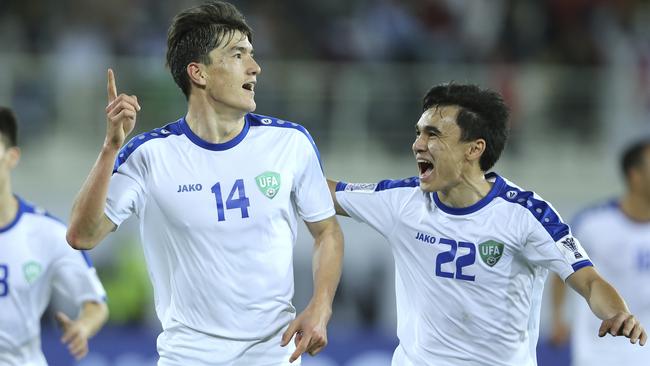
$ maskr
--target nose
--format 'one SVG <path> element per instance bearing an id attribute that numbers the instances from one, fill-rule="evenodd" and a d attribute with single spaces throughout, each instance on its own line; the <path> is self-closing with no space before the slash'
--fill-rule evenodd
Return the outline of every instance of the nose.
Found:
<path id="1" fill-rule="evenodd" d="M 413 143 L 412 148 L 414 153 L 422 152 L 426 150 L 426 142 L 424 138 L 423 139 L 423 134 L 420 134 L 420 135 L 416 137 L 414 142 Z"/>
<path id="2" fill-rule="evenodd" d="M 250 74 L 255 75 L 259 75 L 261 72 L 261 68 L 257 62 L 251 57 L 252 64 L 250 66 Z"/>

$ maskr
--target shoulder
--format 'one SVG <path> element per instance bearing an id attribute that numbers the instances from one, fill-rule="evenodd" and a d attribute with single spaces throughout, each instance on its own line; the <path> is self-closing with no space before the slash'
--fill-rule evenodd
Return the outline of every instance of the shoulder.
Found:
<path id="1" fill-rule="evenodd" d="M 53 215 L 43 208 L 27 201 L 20 199 L 19 200 L 20 209 L 22 213 L 26 218 L 34 220 L 41 224 L 61 229 L 65 229 L 65 225 L 63 221 L 57 217 Z"/>
<path id="2" fill-rule="evenodd" d="M 562 219 L 558 213 L 551 204 L 533 191 L 522 188 L 510 181 L 493 173 L 489 173 L 488 177 L 495 177 L 500 186 L 496 196 L 507 204 L 510 209 L 517 210 L 525 218 L 542 228 L 556 241 L 569 234 L 569 227 Z"/>
<path id="3" fill-rule="evenodd" d="M 171 136 L 179 136 L 183 134 L 180 124 L 183 119 L 182 118 L 164 126 L 136 135 L 126 144 L 121 149 L 117 157 L 114 168 L 114 172 L 133 155 L 138 152 L 141 152 L 148 148 L 153 148 L 152 141 L 167 141 L 167 138 Z"/>
<path id="4" fill-rule="evenodd" d="M 572 226 L 577 227 L 592 222 L 603 220 L 610 221 L 611 216 L 619 213 L 619 204 L 617 199 L 610 199 L 592 204 L 580 210 L 571 220 Z"/>
<path id="5" fill-rule="evenodd" d="M 282 134 L 303 136 L 311 143 L 313 143 L 313 139 L 307 129 L 303 126 L 297 123 L 276 118 L 276 117 L 267 116 L 253 113 L 250 113 L 246 116 L 251 127 L 256 128 L 260 128 L 266 131 L 274 131 Z"/>
<path id="6" fill-rule="evenodd" d="M 66 226 L 63 221 L 49 213 L 48 211 L 41 207 L 19 198 L 19 210 L 17 220 L 18 226 L 18 230 L 26 234 L 30 241 L 48 243 L 48 245 L 55 243 L 63 243 L 67 245 L 65 238 Z"/>

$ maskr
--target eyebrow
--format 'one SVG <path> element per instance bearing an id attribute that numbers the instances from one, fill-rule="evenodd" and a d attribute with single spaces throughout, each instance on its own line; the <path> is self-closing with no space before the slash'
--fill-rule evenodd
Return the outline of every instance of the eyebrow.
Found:
<path id="1" fill-rule="evenodd" d="M 423 130 L 429 134 L 438 136 L 441 135 L 441 131 L 436 127 L 427 125 L 428 126 L 424 126 Z M 420 130 L 417 124 L 415 126 L 416 131 L 420 131 Z"/>
<path id="2" fill-rule="evenodd" d="M 233 46 L 230 51 L 237 51 L 241 52 L 246 53 L 248 52 L 252 54 L 254 53 L 254 50 L 251 46 L 251 48 L 240 46 Z"/>

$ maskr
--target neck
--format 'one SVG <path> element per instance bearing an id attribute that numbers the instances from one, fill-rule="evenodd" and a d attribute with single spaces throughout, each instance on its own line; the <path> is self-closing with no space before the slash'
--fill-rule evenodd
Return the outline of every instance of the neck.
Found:
<path id="1" fill-rule="evenodd" d="M 492 183 L 487 181 L 484 176 L 483 172 L 479 172 L 471 175 L 461 175 L 459 183 L 448 189 L 445 189 L 438 192 L 438 197 L 442 203 L 449 207 L 460 208 L 469 207 L 481 200 L 489 193 L 492 187 Z"/>
<path id="2" fill-rule="evenodd" d="M 8 184 L 0 186 L 0 227 L 3 227 L 9 224 L 15 217 L 17 213 L 18 209 L 18 202 L 11 192 L 11 188 Z"/>
<path id="3" fill-rule="evenodd" d="M 245 113 L 228 109 L 218 110 L 198 97 L 194 98 L 190 96 L 188 111 L 186 118 L 187 123 L 191 130 L 198 136 L 205 141 L 212 143 L 223 143 L 229 141 L 240 133 L 243 130 Z"/>
<path id="4" fill-rule="evenodd" d="M 650 222 L 650 200 L 642 195 L 628 192 L 621 201 L 620 206 L 623 213 L 633 221 L 644 222 Z"/>

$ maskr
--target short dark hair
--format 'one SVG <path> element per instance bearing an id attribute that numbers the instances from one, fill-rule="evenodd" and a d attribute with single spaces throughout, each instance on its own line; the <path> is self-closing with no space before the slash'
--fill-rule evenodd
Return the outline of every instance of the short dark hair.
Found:
<path id="1" fill-rule="evenodd" d="M 621 157 L 621 166 L 622 172 L 627 181 L 629 179 L 629 175 L 632 170 L 638 168 L 643 162 L 643 155 L 645 150 L 650 147 L 650 138 L 645 138 L 627 147 L 624 151 Z"/>
<path id="2" fill-rule="evenodd" d="M 192 62 L 198 62 L 208 65 L 210 64 L 209 52 L 221 45 L 230 42 L 234 36 L 236 31 L 242 32 L 252 42 L 252 30 L 248 25 L 240 11 L 231 4 L 219 1 L 212 1 L 201 5 L 187 9 L 176 15 L 168 31 L 166 61 L 174 80 L 188 99 L 191 91 L 191 83 L 186 70 L 187 65 Z"/>
<path id="3" fill-rule="evenodd" d="M 17 145 L 17 119 L 13 111 L 9 108 L 0 106 L 0 138 L 6 147 L 13 147 Z"/>
<path id="4" fill-rule="evenodd" d="M 423 98 L 423 112 L 433 107 L 452 106 L 457 106 L 459 110 L 456 121 L 461 131 L 460 141 L 469 141 L 481 138 L 486 141 L 486 147 L 479 161 L 481 171 L 487 171 L 494 165 L 501 155 L 508 137 L 509 130 L 507 124 L 509 111 L 500 94 L 492 90 L 482 89 L 476 85 L 447 83 L 435 86 L 430 89 Z"/>

